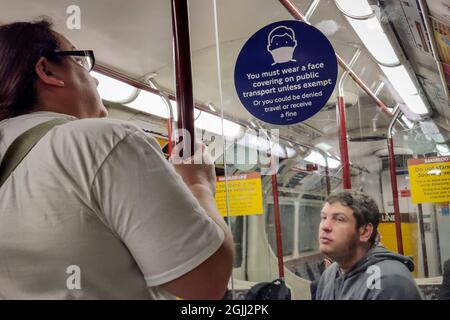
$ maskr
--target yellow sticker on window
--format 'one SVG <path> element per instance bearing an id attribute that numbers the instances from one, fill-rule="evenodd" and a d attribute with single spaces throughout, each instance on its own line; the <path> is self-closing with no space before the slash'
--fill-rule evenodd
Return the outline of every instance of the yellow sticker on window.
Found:
<path id="1" fill-rule="evenodd" d="M 412 202 L 417 204 L 429 202 L 433 203 L 446 202 L 450 202 L 450 157 L 433 157 L 429 158 L 413 159 L 408 160 L 408 168 L 411 186 Z"/>
<path id="2" fill-rule="evenodd" d="M 227 190 L 228 192 L 228 202 L 229 216 L 259 215 L 263 213 L 263 206 L 261 180 L 260 174 L 256 172 L 251 173 L 235 175 L 227 177 L 227 184 L 224 176 L 217 177 L 216 188 L 216 204 L 222 216 L 227 216 Z"/>

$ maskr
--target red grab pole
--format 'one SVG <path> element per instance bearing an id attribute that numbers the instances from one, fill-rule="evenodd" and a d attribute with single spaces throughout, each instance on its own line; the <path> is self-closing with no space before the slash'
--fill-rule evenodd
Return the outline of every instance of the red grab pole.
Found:
<path id="1" fill-rule="evenodd" d="M 274 157 L 275 156 L 271 155 L 271 165 L 272 173 L 271 177 L 272 183 L 272 189 L 274 204 L 273 203 L 274 211 L 275 232 L 276 234 L 277 256 L 278 262 L 279 277 L 284 279 L 284 274 L 283 251 L 282 246 L 281 229 L 281 225 L 279 209 L 278 192 L 277 172 L 276 171 Z"/>
<path id="2" fill-rule="evenodd" d="M 394 108 L 394 117 L 392 118 L 388 128 L 387 137 L 387 143 L 389 154 L 390 175 L 393 200 L 395 221 L 396 232 L 397 244 L 398 253 L 403 254 L 404 253 L 403 248 L 402 234 L 401 225 L 401 216 L 399 207 L 398 192 L 397 180 L 396 175 L 396 165 L 395 161 L 394 148 L 392 134 L 392 129 L 394 125 L 400 114 L 400 109 L 398 105 Z"/>
<path id="3" fill-rule="evenodd" d="M 189 21 L 187 0 L 172 0 L 172 15 L 175 67 L 176 87 L 176 91 L 178 118 L 178 128 L 185 130 L 190 136 L 190 146 L 186 145 L 183 139 L 183 150 L 190 150 L 192 156 L 194 150 L 195 140 L 194 131 L 195 133 L 194 118 L 194 107 L 192 85 L 191 58 L 190 51 Z M 182 156 L 190 156 L 185 153 Z"/>
<path id="4" fill-rule="evenodd" d="M 350 164 L 348 154 L 347 132 L 346 125 L 346 114 L 344 98 L 343 96 L 339 96 L 337 105 L 339 124 L 339 146 L 342 166 L 343 172 L 342 171 L 343 183 L 343 189 L 351 189 L 351 185 Z"/>

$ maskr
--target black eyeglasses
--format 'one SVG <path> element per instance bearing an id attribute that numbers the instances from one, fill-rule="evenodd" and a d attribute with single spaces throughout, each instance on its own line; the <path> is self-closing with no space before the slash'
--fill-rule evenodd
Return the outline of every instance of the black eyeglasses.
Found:
<path id="1" fill-rule="evenodd" d="M 94 52 L 91 50 L 75 50 L 71 51 L 55 51 L 54 54 L 58 56 L 73 56 L 75 61 L 89 72 L 92 70 L 95 64 L 95 59 Z"/>

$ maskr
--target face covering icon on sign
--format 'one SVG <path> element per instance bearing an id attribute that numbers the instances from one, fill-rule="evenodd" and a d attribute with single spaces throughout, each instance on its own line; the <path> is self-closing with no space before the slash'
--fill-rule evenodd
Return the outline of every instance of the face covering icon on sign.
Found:
<path id="1" fill-rule="evenodd" d="M 268 36 L 268 43 L 267 48 L 268 52 L 272 55 L 274 61 L 272 65 L 289 62 L 291 61 L 296 62 L 293 58 L 294 51 L 297 45 L 294 31 L 290 28 L 283 26 L 278 26 L 271 31 Z"/>

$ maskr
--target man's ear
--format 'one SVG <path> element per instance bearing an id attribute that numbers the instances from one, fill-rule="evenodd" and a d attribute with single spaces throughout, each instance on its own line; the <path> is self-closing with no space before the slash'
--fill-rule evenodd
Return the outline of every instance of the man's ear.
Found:
<path id="1" fill-rule="evenodd" d="M 51 63 L 49 62 L 47 58 L 43 57 L 41 57 L 36 64 L 35 69 L 35 71 L 39 79 L 44 83 L 48 85 L 60 87 L 64 87 L 64 83 L 65 82 L 60 79 L 51 71 L 52 67 Z"/>
<path id="2" fill-rule="evenodd" d="M 373 225 L 370 223 L 363 225 L 359 228 L 360 235 L 359 235 L 361 243 L 362 242 L 368 242 L 374 230 Z"/>

